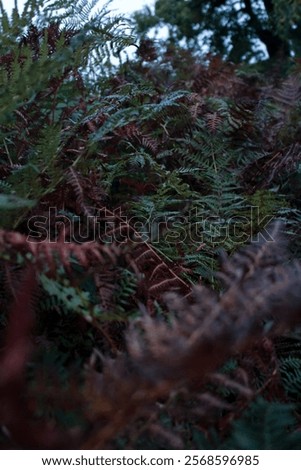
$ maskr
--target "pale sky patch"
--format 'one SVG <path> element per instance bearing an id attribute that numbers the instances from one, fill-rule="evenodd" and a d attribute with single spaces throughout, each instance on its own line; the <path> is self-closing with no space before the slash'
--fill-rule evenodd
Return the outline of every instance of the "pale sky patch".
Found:
<path id="1" fill-rule="evenodd" d="M 146 5 L 151 6 L 154 4 L 154 0 L 146 1 L 148 0 L 113 0 L 109 7 L 109 10 L 114 10 L 118 13 L 126 14 L 130 14 L 136 10 L 140 10 Z M 5 10 L 10 13 L 14 5 L 14 0 L 2 0 Z M 23 6 L 26 0 L 18 0 L 18 6 L 21 11 Z M 99 9 L 107 2 L 101 0 L 99 2 Z"/>

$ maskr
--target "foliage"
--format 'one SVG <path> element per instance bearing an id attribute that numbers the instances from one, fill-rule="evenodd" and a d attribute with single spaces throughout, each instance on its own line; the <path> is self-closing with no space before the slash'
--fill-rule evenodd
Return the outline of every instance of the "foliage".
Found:
<path id="1" fill-rule="evenodd" d="M 263 44 L 270 59 L 288 57 L 293 54 L 300 55 L 300 44 L 299 40 L 301 24 L 301 8 L 298 0 L 288 2 L 283 0 L 270 0 L 262 1 L 246 0 L 239 2 L 228 0 L 205 1 L 201 0 L 157 0 L 155 4 L 154 13 L 148 6 L 134 14 L 138 33 L 145 34 L 151 27 L 167 25 L 169 30 L 169 37 L 172 42 L 185 38 L 190 47 L 197 43 L 202 49 L 207 48 L 210 52 L 219 54 L 228 59 L 235 62 L 246 61 L 263 58 L 265 54 L 262 46 Z"/>
<path id="2" fill-rule="evenodd" d="M 94 2 L 34 2 L 29 0 L 22 15 L 15 10 L 12 18 L 2 15 L 0 57 L 0 135 L 0 317 L 1 339 L 0 408 L 2 448 L 161 448 L 211 449 L 298 448 L 300 440 L 300 273 L 300 66 L 297 59 L 283 77 L 277 69 L 268 78 L 257 70 L 236 66 L 212 55 L 201 59 L 171 43 L 158 52 L 154 41 L 143 39 L 137 47 L 137 57 L 114 66 L 110 59 L 134 39 L 120 28 L 120 20 L 109 18 L 106 11 L 93 15 Z"/>

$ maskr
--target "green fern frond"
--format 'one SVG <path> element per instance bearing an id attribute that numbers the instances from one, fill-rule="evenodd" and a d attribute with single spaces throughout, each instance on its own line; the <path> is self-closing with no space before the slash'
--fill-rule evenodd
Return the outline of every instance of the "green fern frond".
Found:
<path id="1" fill-rule="evenodd" d="M 72 312 L 78 313 L 85 318 L 90 319 L 91 317 L 91 304 L 88 292 L 83 291 L 77 288 L 77 289 L 69 285 L 64 285 L 57 281 L 48 277 L 44 274 L 40 274 L 40 281 L 42 286 L 45 291 L 51 297 L 55 297 L 59 305 L 64 306 L 64 308 Z"/>
<path id="2" fill-rule="evenodd" d="M 282 383 L 289 398 L 300 401 L 299 400 L 301 393 L 301 359 L 297 357 L 288 357 L 284 358 L 280 361 L 279 371 L 281 376 Z"/>
<path id="3" fill-rule="evenodd" d="M 249 450 L 257 450 L 264 449 L 268 450 L 301 449 L 300 431 L 296 430 L 296 419 L 294 415 L 294 406 L 280 403 L 269 403 L 262 399 L 257 399 L 244 414 L 242 418 L 234 422 L 231 436 L 223 447 L 224 449 Z"/>

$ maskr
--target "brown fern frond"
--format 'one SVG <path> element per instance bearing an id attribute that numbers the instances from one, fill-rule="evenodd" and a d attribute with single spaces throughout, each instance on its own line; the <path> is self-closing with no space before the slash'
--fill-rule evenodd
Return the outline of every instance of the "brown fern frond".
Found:
<path id="1" fill-rule="evenodd" d="M 283 149 L 261 157 L 246 167 L 242 174 L 242 178 L 245 184 L 248 188 L 250 192 L 260 189 L 268 187 L 281 173 L 294 171 L 301 160 L 301 144 L 297 142 Z"/>
<path id="2" fill-rule="evenodd" d="M 223 120 L 222 116 L 218 113 L 217 112 L 214 112 L 210 113 L 206 113 L 204 117 L 206 121 L 206 124 L 211 133 L 215 133 L 223 121 Z"/>
<path id="3" fill-rule="evenodd" d="M 158 150 L 158 141 L 148 135 L 143 135 L 141 139 L 141 143 L 143 146 L 144 147 L 149 150 L 150 150 L 155 156 Z"/>
<path id="4" fill-rule="evenodd" d="M 119 128 L 115 130 L 115 134 L 124 139 L 131 140 L 137 139 L 140 142 L 141 132 L 139 128 L 136 123 L 130 123 L 125 126 Z"/>
<path id="5" fill-rule="evenodd" d="M 224 97 L 222 96 L 240 97 L 244 84 L 243 80 L 235 74 L 236 65 L 224 62 L 220 57 L 208 54 L 209 64 L 206 68 L 202 65 L 198 65 L 198 67 L 194 67 L 194 73 L 195 77 L 193 81 L 192 88 L 193 91 L 199 93 L 203 96 L 217 96 Z"/>
<path id="6" fill-rule="evenodd" d="M 203 113 L 203 112 L 205 105 L 205 101 L 204 97 L 197 93 L 190 93 L 187 98 L 187 100 L 189 107 L 190 113 L 194 121 L 195 120 Z"/>
<path id="7" fill-rule="evenodd" d="M 40 49 L 42 40 L 45 36 L 47 37 L 48 53 L 49 55 L 53 54 L 56 50 L 58 41 L 63 37 L 66 45 L 70 42 L 70 38 L 76 34 L 76 30 L 72 29 L 61 31 L 58 23 L 51 22 L 48 27 L 40 30 L 34 25 L 30 25 L 27 33 L 23 35 L 20 41 L 20 46 L 26 46 L 30 48 L 34 53 L 34 59 L 37 59 L 40 53 Z"/>
<path id="8" fill-rule="evenodd" d="M 105 312 L 109 312 L 113 310 L 114 306 L 114 295 L 116 291 L 116 280 L 117 274 L 115 269 L 111 267 L 105 270 L 106 271 L 101 271 L 97 269 L 95 273 L 94 278 L 97 290 L 99 295 L 102 308 Z"/>
<path id="9" fill-rule="evenodd" d="M 143 279 L 140 284 L 146 296 L 146 300 L 150 296 L 154 299 L 159 299 L 171 287 L 186 295 L 191 292 L 191 286 L 180 277 L 179 266 L 173 266 L 172 263 L 165 261 L 162 257 L 151 244 L 145 241 L 139 232 L 134 229 L 122 212 L 120 207 L 113 211 L 107 208 L 103 203 L 102 195 L 94 193 L 88 188 L 93 185 L 87 185 L 86 180 L 78 176 L 73 168 L 69 172 L 69 184 L 73 187 L 77 197 L 78 204 L 83 214 L 89 214 L 91 219 L 92 212 L 85 202 L 84 187 L 86 192 L 86 197 L 93 201 L 94 205 L 94 212 L 97 213 L 97 219 L 105 223 L 105 229 L 104 238 L 117 244 L 125 244 L 131 248 L 132 256 L 132 262 L 136 267 L 143 275 Z M 158 266 L 161 266 L 159 276 Z"/>
<path id="10" fill-rule="evenodd" d="M 279 222 L 270 225 L 266 230 L 254 236 L 254 242 L 237 253 L 234 254 L 230 259 L 221 251 L 221 259 L 222 271 L 216 275 L 222 279 L 226 286 L 230 286 L 234 283 L 241 284 L 254 277 L 255 272 L 264 269 L 275 268 L 284 262 L 286 251 L 286 241 L 281 232 L 281 223 Z M 277 250 L 275 248 L 276 244 Z"/>
<path id="11" fill-rule="evenodd" d="M 185 295 L 189 295 L 191 292 L 191 286 L 180 277 L 180 273 L 177 266 L 173 265 L 156 252 L 155 248 L 149 243 L 140 241 L 142 242 L 138 244 L 137 243 L 132 254 L 134 262 L 138 269 L 144 276 L 141 285 L 146 296 L 156 299 L 160 299 L 168 290 L 177 290 Z"/>
<path id="12" fill-rule="evenodd" d="M 83 177 L 78 175 L 76 171 L 72 167 L 68 169 L 67 176 L 67 181 L 73 189 L 76 197 L 76 202 L 79 209 L 79 212 L 84 214 L 86 216 L 90 216 L 91 212 L 87 205 L 85 203 L 85 198 L 84 191 L 82 183 Z"/>
<path id="13" fill-rule="evenodd" d="M 0 255 L 7 259 L 8 256 L 12 262 L 18 254 L 22 254 L 26 260 L 29 254 L 33 256 L 32 261 L 39 270 L 47 265 L 53 273 L 58 261 L 69 271 L 72 256 L 74 256 L 82 266 L 87 267 L 96 263 L 105 264 L 109 262 L 116 263 L 116 259 L 120 254 L 120 248 L 114 244 L 108 245 L 104 245 L 94 242 L 88 242 L 80 244 L 72 243 L 64 243 L 63 240 L 54 242 L 46 240 L 41 242 L 36 242 L 32 241 L 27 237 L 17 232 L 11 232 L 0 229 Z"/>
<path id="14" fill-rule="evenodd" d="M 118 244 L 119 243 L 125 244 L 131 249 L 132 262 L 136 267 L 143 275 L 143 280 L 140 282 L 147 299 L 150 294 L 152 298 L 159 299 L 171 286 L 185 295 L 191 294 L 191 285 L 185 281 L 180 276 L 181 269 L 168 261 L 160 254 L 156 250 L 151 243 L 146 242 L 138 231 L 135 230 L 122 214 L 120 210 L 115 210 L 114 212 L 103 206 L 99 208 L 95 205 L 99 213 L 99 217 L 106 221 L 113 225 L 112 228 L 106 230 L 105 235 Z M 159 273 L 158 266 L 160 266 L 160 276 Z"/>
<path id="15" fill-rule="evenodd" d="M 263 235 L 247 249 L 236 255 L 233 263 L 229 260 L 223 263 L 226 273 L 227 287 L 220 297 L 203 286 L 196 286 L 194 293 L 195 299 L 193 303 L 174 293 L 170 294 L 166 297 L 170 311 L 174 313 L 174 320 L 169 324 L 147 315 L 131 325 L 128 336 L 128 357 L 122 356 L 113 361 L 109 360 L 105 361 L 103 374 L 99 375 L 92 373 L 87 385 L 86 395 L 91 407 L 91 418 L 104 425 L 95 429 L 83 446 L 88 449 L 102 448 L 132 421 L 140 415 L 145 407 L 157 400 L 168 396 L 170 392 L 178 387 L 195 383 L 205 383 L 212 378 L 220 381 L 225 380 L 218 375 L 212 375 L 221 364 L 232 355 L 244 352 L 267 333 L 271 336 L 283 331 L 293 323 L 301 324 L 301 264 L 285 264 L 277 257 L 277 251 L 281 242 L 281 225 L 277 224 L 269 228 L 270 234 L 274 241 L 266 241 Z M 248 386 L 231 382 L 230 386 L 235 388 L 243 396 L 249 399 L 252 394 Z M 265 324 L 268 318 L 273 318 L 274 323 L 267 332 Z M 119 413 L 114 413 L 117 407 Z"/>
<path id="16" fill-rule="evenodd" d="M 233 144 L 238 145 L 238 146 L 247 141 L 251 141 L 256 135 L 256 130 L 255 121 L 257 101 L 255 100 L 238 100 L 231 108 L 228 118 L 228 123 L 230 127 L 229 136 L 231 136 Z"/>
<path id="17" fill-rule="evenodd" d="M 263 97 L 272 99 L 281 105 L 282 109 L 286 109 L 295 108 L 296 104 L 301 98 L 301 85 L 300 76 L 296 74 L 289 76 L 282 84 L 279 88 L 268 88 L 263 91 Z"/>
<path id="18" fill-rule="evenodd" d="M 144 38 L 140 40 L 140 43 L 138 48 L 136 52 L 137 56 L 141 58 L 141 60 L 149 62 L 151 62 L 157 59 L 157 52 L 154 41 L 148 38 Z"/>
<path id="19" fill-rule="evenodd" d="M 225 374 L 215 373 L 210 375 L 210 382 L 214 383 L 217 385 L 223 386 L 236 391 L 237 392 L 248 399 L 252 399 L 254 396 L 254 392 L 251 388 L 244 385 L 235 380 L 229 379 Z"/>
<path id="20" fill-rule="evenodd" d="M 159 298 L 162 294 L 162 292 L 164 293 L 168 291 L 174 290 L 179 288 L 178 283 L 178 278 L 174 277 L 175 278 L 164 279 L 151 284 L 148 288 L 150 294 L 155 297 Z"/>

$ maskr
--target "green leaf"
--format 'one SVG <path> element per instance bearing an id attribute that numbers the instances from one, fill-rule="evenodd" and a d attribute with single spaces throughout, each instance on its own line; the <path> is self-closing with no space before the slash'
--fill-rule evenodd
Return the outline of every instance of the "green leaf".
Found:
<path id="1" fill-rule="evenodd" d="M 38 201 L 21 198 L 17 196 L 13 195 L 0 194 L 0 210 L 11 210 L 23 208 L 30 208 L 35 206 L 37 202 Z"/>

